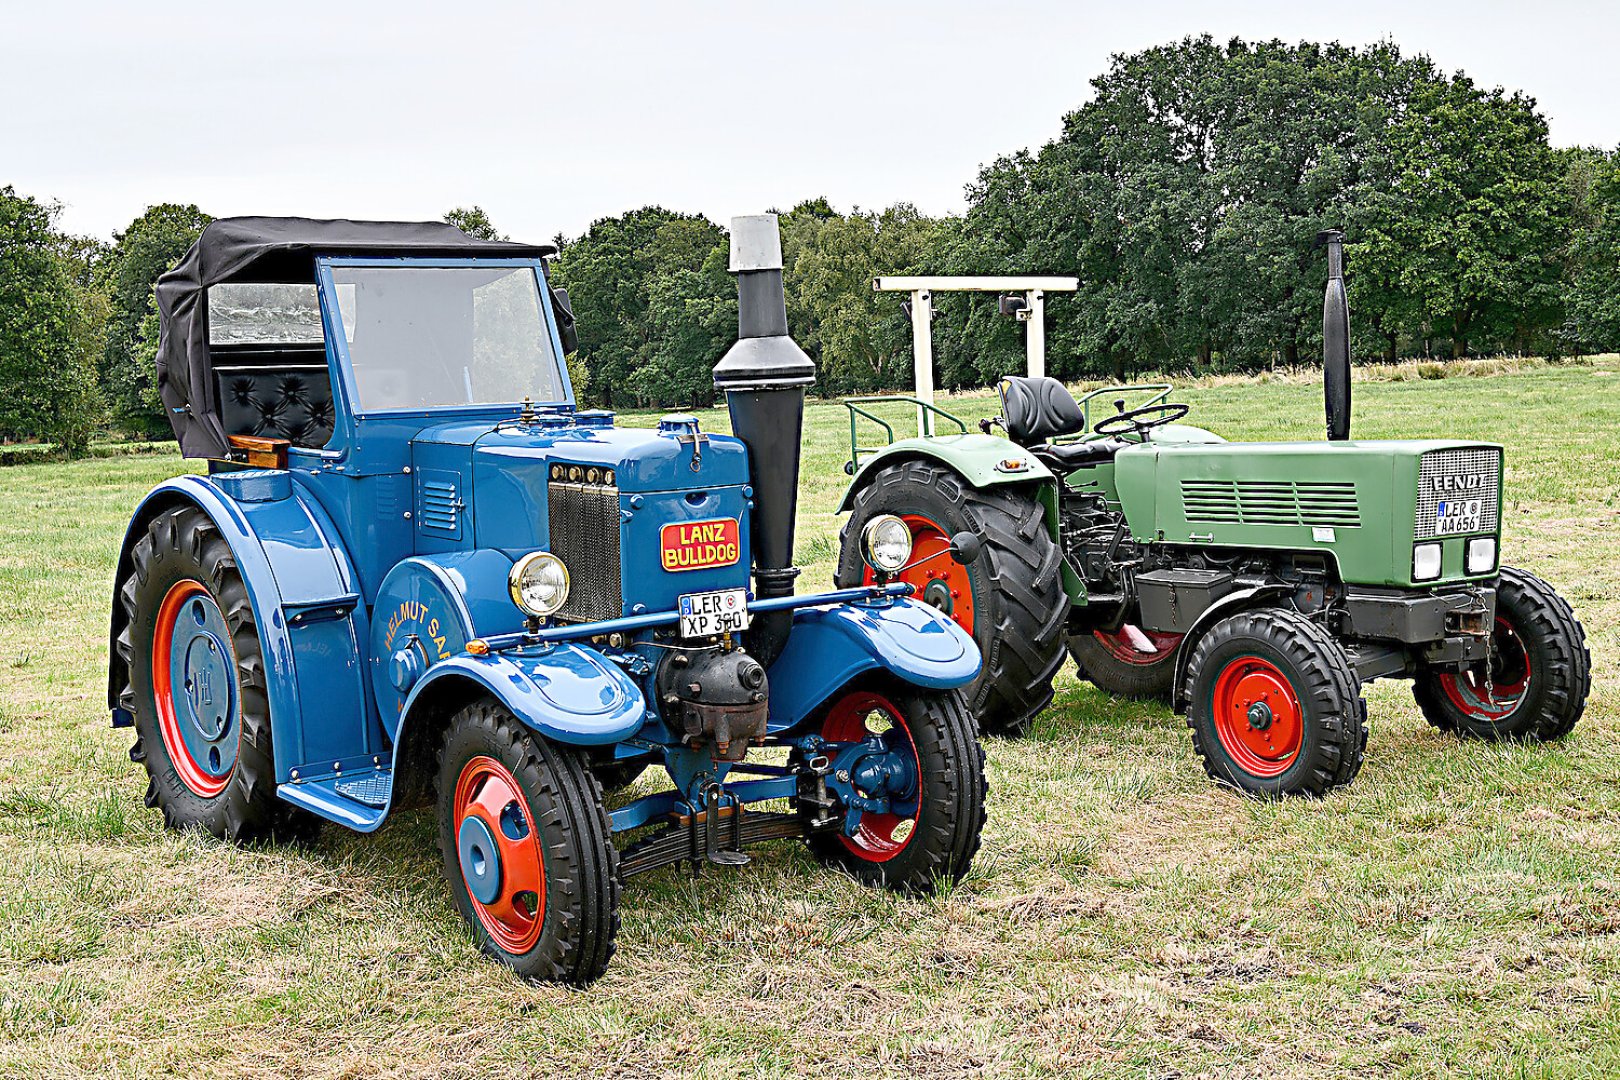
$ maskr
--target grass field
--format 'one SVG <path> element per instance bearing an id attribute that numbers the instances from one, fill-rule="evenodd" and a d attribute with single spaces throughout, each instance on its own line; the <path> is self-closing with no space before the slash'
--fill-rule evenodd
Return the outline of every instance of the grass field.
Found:
<path id="1" fill-rule="evenodd" d="M 130 735 L 107 727 L 104 668 L 112 562 L 129 511 L 148 486 L 188 466 L 172 455 L 0 469 L 0 1076 L 203 1074 L 265 1075 L 1112 1076 L 1615 1076 L 1620 1070 L 1620 361 L 1512 374 L 1356 385 L 1357 435 L 1489 437 L 1507 444 L 1506 557 L 1556 582 L 1586 624 L 1596 670 L 1587 716 L 1565 743 L 1538 748 L 1465 745 L 1428 729 L 1401 682 L 1375 686 L 1368 763 L 1353 788 L 1321 801 L 1248 802 L 1205 781 L 1182 722 L 1165 709 L 1114 702 L 1064 671 L 1055 703 L 1023 741 L 989 743 L 990 817 L 979 862 L 957 889 L 930 899 L 897 899 L 822 870 L 793 842 L 759 847 L 752 867 L 695 878 L 676 868 L 634 879 L 625 895 L 618 957 L 588 992 L 523 984 L 478 955 L 447 897 L 427 814 L 405 814 L 368 839 L 331 826 L 311 849 L 240 850 L 165 831 L 142 803 L 145 775 L 125 757 Z M 1319 437 L 1321 393 L 1311 382 L 1223 383 L 1191 389 L 1194 420 L 1234 438 Z M 841 407 L 811 406 L 799 533 L 807 588 L 830 583 L 847 431 Z M 952 401 L 966 415 L 987 415 L 988 398 Z"/>

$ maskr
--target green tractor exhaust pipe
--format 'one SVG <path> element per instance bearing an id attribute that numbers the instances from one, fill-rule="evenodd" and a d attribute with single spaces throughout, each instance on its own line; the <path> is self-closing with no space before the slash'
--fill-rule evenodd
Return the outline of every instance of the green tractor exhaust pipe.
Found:
<path id="1" fill-rule="evenodd" d="M 1343 441 L 1349 439 L 1351 406 L 1351 359 L 1349 337 L 1349 315 L 1343 272 L 1343 230 L 1331 229 L 1318 234 L 1315 246 L 1326 246 L 1328 253 L 1328 275 L 1323 308 L 1323 343 L 1324 393 L 1328 440 Z"/>

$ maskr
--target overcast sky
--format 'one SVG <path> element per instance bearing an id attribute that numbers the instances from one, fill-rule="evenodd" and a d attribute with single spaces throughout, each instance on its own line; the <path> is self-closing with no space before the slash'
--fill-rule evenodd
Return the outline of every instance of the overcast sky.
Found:
<path id="1" fill-rule="evenodd" d="M 716 3 L 379 2 L 146 4 L 0 0 L 0 184 L 63 203 L 66 229 L 108 237 L 155 201 L 193 202 L 216 216 L 251 213 L 419 219 L 476 202 L 517 239 L 580 234 L 592 220 L 651 203 L 725 219 L 824 193 L 841 209 L 910 200 L 931 213 L 961 211 L 964 187 L 984 161 L 1055 137 L 1063 114 L 1083 103 L 1109 56 L 1197 33 L 1366 43 L 1386 36 L 1484 84 L 1526 90 L 1540 101 L 1556 144 L 1620 145 L 1620 15 L 1611 4 L 1544 2 L 1146 2 Z"/>

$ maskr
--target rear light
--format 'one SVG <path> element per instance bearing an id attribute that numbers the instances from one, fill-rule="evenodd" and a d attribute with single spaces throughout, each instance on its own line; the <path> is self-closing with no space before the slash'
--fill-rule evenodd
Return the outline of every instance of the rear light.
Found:
<path id="1" fill-rule="evenodd" d="M 1413 581 L 1430 581 L 1440 577 L 1442 562 L 1442 546 L 1438 543 L 1418 544 L 1414 549 L 1412 571 Z"/>
<path id="2" fill-rule="evenodd" d="M 1469 574 L 1483 574 L 1491 572 L 1495 568 L 1497 553 L 1497 545 L 1494 537 L 1475 537 L 1468 542 L 1465 567 Z"/>

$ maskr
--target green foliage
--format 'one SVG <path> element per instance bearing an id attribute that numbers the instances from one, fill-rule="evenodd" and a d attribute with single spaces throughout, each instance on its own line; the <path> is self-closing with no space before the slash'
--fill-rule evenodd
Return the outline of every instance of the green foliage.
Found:
<path id="1" fill-rule="evenodd" d="M 443 221 L 458 228 L 467 235 L 486 240 L 508 240 L 507 236 L 497 230 L 486 211 L 478 205 L 467 207 L 457 207 L 447 212 L 443 217 Z"/>
<path id="2" fill-rule="evenodd" d="M 159 333 L 154 287 L 158 277 L 178 262 L 212 218 L 193 205 L 165 204 L 150 206 L 121 233 L 114 234 L 114 245 L 100 274 L 110 308 L 99 373 L 108 396 L 112 422 L 128 431 L 148 436 L 166 436 L 170 431 L 157 390 L 155 362 Z"/>
<path id="3" fill-rule="evenodd" d="M 70 456 L 84 452 L 103 412 L 103 404 L 96 376 L 95 359 L 108 312 L 104 298 L 91 286 L 98 249 L 94 243 L 63 236 L 55 228 L 57 208 L 18 194 L 8 185 L 0 190 L 0 437 L 12 439 L 42 435 Z"/>
<path id="4" fill-rule="evenodd" d="M 1573 150 L 1564 152 L 1567 168 L 1565 189 L 1569 200 L 1572 231 L 1566 266 L 1567 319 L 1561 333 L 1561 344 L 1573 351 L 1608 351 L 1620 344 L 1620 151 Z"/>

